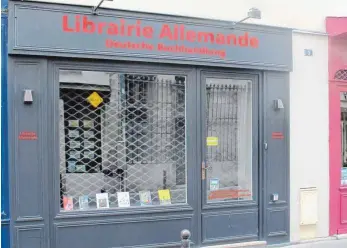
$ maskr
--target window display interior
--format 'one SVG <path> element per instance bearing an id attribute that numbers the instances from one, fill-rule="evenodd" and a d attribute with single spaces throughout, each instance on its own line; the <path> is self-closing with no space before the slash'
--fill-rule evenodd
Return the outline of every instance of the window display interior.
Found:
<path id="1" fill-rule="evenodd" d="M 252 80 L 225 79 L 221 78 L 206 78 L 206 97 L 207 101 L 206 110 L 206 156 L 205 161 L 208 167 L 206 189 L 208 202 L 231 200 L 253 200 L 252 175 L 252 94 Z"/>
<path id="2" fill-rule="evenodd" d="M 99 209 L 161 205 L 186 203 L 186 149 L 185 106 L 185 77 L 172 75 L 147 75 L 110 73 L 87 71 L 66 71 L 60 71 L 60 99 L 59 103 L 60 113 L 60 206 L 62 211 Z"/>

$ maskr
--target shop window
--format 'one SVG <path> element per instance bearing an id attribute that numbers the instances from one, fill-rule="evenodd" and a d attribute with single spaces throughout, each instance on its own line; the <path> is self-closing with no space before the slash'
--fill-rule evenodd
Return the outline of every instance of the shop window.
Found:
<path id="1" fill-rule="evenodd" d="M 342 163 L 341 168 L 341 185 L 347 186 L 347 93 L 345 92 L 341 92 L 340 95 L 340 99 L 341 119 L 341 145 L 342 149 L 341 154 L 341 159 Z"/>
<path id="2" fill-rule="evenodd" d="M 334 78 L 338 80 L 347 80 L 347 70 L 338 70 L 335 74 Z"/>
<path id="3" fill-rule="evenodd" d="M 185 77 L 170 75 L 154 75 L 109 73 L 86 71 L 72 71 L 66 70 L 60 72 L 60 204 L 62 211 L 161 205 L 186 203 L 186 165 L 185 104 Z"/>
<path id="4" fill-rule="evenodd" d="M 210 169 L 207 173 L 207 197 L 208 201 L 225 200 L 248 200 L 252 199 L 252 82 L 248 80 L 222 79 L 218 79 L 208 78 L 206 82 L 207 102 L 206 116 L 207 136 L 207 163 Z M 214 146 L 213 140 L 219 144 Z M 209 145 L 209 139 L 212 141 Z"/>

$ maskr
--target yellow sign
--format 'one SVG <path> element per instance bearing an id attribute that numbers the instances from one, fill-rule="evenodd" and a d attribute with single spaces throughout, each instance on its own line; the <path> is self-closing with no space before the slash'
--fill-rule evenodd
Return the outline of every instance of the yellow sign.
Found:
<path id="1" fill-rule="evenodd" d="M 95 108 L 99 106 L 103 101 L 102 97 L 96 92 L 93 92 L 87 99 L 88 102 Z"/>
<path id="2" fill-rule="evenodd" d="M 165 190 L 158 190 L 158 194 L 161 206 L 162 205 L 172 204 L 171 203 L 171 198 L 170 191 L 167 189 L 163 189 Z"/>
<path id="3" fill-rule="evenodd" d="M 207 146 L 218 146 L 218 137 L 208 137 L 207 136 L 206 141 Z"/>

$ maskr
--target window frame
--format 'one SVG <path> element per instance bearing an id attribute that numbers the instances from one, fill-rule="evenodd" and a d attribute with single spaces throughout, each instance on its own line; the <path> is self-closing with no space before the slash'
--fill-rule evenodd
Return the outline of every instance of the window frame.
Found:
<path id="1" fill-rule="evenodd" d="M 58 119 L 59 115 L 59 74 L 60 70 L 88 71 L 93 71 L 114 73 L 149 74 L 158 74 L 184 76 L 186 77 L 186 134 L 194 130 L 194 106 L 194 100 L 195 96 L 194 89 L 196 73 L 194 67 L 183 67 L 171 65 L 152 65 L 137 63 L 139 64 L 129 63 L 118 63 L 90 62 L 83 60 L 68 61 L 60 60 L 53 60 L 48 64 L 49 68 L 48 80 L 52 82 L 49 85 L 49 94 L 53 100 L 50 104 L 51 119 L 54 124 L 48 132 L 54 134 L 52 148 L 49 150 L 52 158 L 52 169 L 49 173 L 49 179 L 53 182 L 49 192 L 52 194 L 53 198 L 50 203 L 51 215 L 57 219 L 63 218 L 96 216 L 138 214 L 145 213 L 170 212 L 179 212 L 183 210 L 192 210 L 195 204 L 193 194 L 195 182 L 189 183 L 194 175 L 196 160 L 193 155 L 194 153 L 195 135 L 186 135 L 186 203 L 167 205 L 137 206 L 126 208 L 93 209 L 83 210 L 61 211 L 60 204 L 59 156 L 59 123 Z M 192 120 L 188 121 L 189 116 L 192 116 Z"/>
<path id="2" fill-rule="evenodd" d="M 261 117 L 261 108 L 260 110 L 261 103 L 260 90 L 262 81 L 260 73 L 254 72 L 236 72 L 225 70 L 201 70 L 201 76 L 200 97 L 202 100 L 203 107 L 201 107 L 200 114 L 203 120 L 205 120 L 206 98 L 205 100 L 206 90 L 204 85 L 208 78 L 219 79 L 225 79 L 248 80 L 252 81 L 252 133 L 253 131 L 252 140 L 252 144 L 251 146 L 253 151 L 252 156 L 252 195 L 253 195 L 252 199 L 242 200 L 212 201 L 207 201 L 207 180 L 202 181 L 202 209 L 205 210 L 223 207 L 257 206 L 261 202 L 259 202 L 261 182 L 260 177 L 261 177 L 259 168 L 260 164 L 260 154 L 259 150 L 260 144 L 260 136 L 262 133 L 262 125 L 260 125 Z M 206 142 L 204 134 L 206 127 L 202 124 L 201 137 L 201 147 L 200 147 L 202 155 L 205 154 L 205 146 Z"/>

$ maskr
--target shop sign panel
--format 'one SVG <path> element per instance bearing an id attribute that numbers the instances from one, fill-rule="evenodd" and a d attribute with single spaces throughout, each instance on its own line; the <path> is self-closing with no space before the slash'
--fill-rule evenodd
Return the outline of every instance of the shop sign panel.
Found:
<path id="1" fill-rule="evenodd" d="M 29 3 L 13 3 L 15 9 L 11 17 L 10 53 L 17 53 L 21 51 L 50 52 L 64 54 L 69 54 L 109 56 L 117 56 L 141 58 L 155 58 L 172 60 L 208 62 L 218 62 L 223 64 L 258 65 L 281 68 L 285 70 L 291 70 L 291 63 L 292 39 L 290 30 L 260 27 L 245 28 L 229 23 L 214 22 L 210 24 L 195 19 L 188 21 L 188 19 L 149 15 L 140 15 L 129 12 L 121 13 L 117 11 L 92 16 L 90 8 L 73 8 L 58 6 L 48 8 L 37 4 L 33 6 Z"/>

